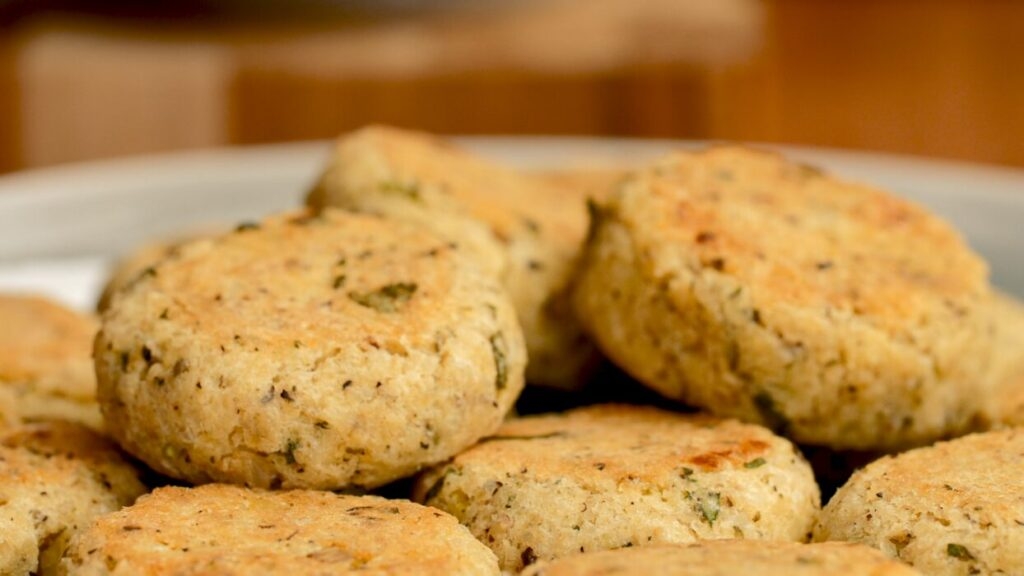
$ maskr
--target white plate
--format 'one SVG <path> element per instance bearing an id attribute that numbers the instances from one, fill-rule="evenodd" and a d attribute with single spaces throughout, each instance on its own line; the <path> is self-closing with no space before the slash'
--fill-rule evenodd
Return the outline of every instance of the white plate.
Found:
<path id="1" fill-rule="evenodd" d="M 217 223 L 236 222 L 297 206 L 329 152 L 329 143 L 310 143 L 213 150 L 66 166 L 0 176 L 0 290 L 35 291 L 51 295 L 80 308 L 91 308 L 109 260 L 145 240 Z M 1018 252 L 1024 247 L 1024 171 L 1011 169 L 880 155 L 775 146 L 796 159 L 813 163 L 848 178 L 876 184 L 925 204 L 952 221 L 991 263 L 994 283 L 1024 298 L 1024 267 Z M 631 162 L 653 157 L 675 147 L 700 145 L 692 142 L 638 140 L 552 138 L 462 138 L 461 143 L 480 153 L 523 168 Z"/>

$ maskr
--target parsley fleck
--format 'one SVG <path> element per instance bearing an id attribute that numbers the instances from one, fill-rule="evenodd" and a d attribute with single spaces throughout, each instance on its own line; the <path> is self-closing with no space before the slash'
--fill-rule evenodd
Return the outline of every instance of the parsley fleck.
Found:
<path id="1" fill-rule="evenodd" d="M 711 525 L 712 525 L 717 518 L 720 510 L 720 494 L 716 492 L 714 493 L 709 493 L 706 498 L 700 500 L 699 505 L 700 510 L 705 520 Z"/>
<path id="2" fill-rule="evenodd" d="M 283 453 L 287 464 L 292 465 L 296 464 L 295 452 L 299 446 L 299 441 L 295 439 L 288 439 L 284 448 Z"/>
<path id="3" fill-rule="evenodd" d="M 416 292 L 418 287 L 416 283 L 401 282 L 387 285 L 370 292 L 349 292 L 348 297 L 359 305 L 385 313 L 393 313 L 398 311 L 399 307 L 409 301 Z"/>
<path id="4" fill-rule="evenodd" d="M 744 467 L 748 469 L 753 469 L 758 468 L 766 464 L 766 460 L 762 457 L 760 457 L 753 460 L 749 461 L 744 464 Z"/>
<path id="5" fill-rule="evenodd" d="M 381 192 L 389 193 L 404 196 L 413 201 L 421 201 L 420 188 L 418 183 L 414 181 L 408 182 L 402 182 L 395 180 L 387 180 L 379 183 L 378 187 Z"/>
<path id="6" fill-rule="evenodd" d="M 960 544 L 950 543 L 947 546 L 947 554 L 951 557 L 964 561 L 974 560 L 973 556 L 966 547 Z"/>

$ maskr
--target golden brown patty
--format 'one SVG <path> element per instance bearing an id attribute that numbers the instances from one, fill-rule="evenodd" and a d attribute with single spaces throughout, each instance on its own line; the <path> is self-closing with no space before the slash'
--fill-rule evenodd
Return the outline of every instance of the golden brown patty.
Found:
<path id="1" fill-rule="evenodd" d="M 582 333 L 569 308 L 566 292 L 586 230 L 585 202 L 571 190 L 549 184 L 542 179 L 517 172 L 473 156 L 440 139 L 423 134 L 373 126 L 341 137 L 332 159 L 307 201 L 314 208 L 332 206 L 415 222 L 455 242 L 478 257 L 485 267 L 500 277 L 510 293 L 525 334 L 530 361 L 526 372 L 529 382 L 573 389 L 581 385 L 596 359 L 595 350 Z"/>
<path id="2" fill-rule="evenodd" d="M 775 155 L 732 148 L 716 148 L 701 153 L 676 153 L 633 175 L 598 213 L 575 290 L 575 309 L 605 353 L 635 377 L 663 394 L 719 414 L 767 424 L 799 441 L 836 448 L 885 449 L 923 443 L 968 429 L 985 395 L 991 343 L 988 316 L 984 312 L 990 298 L 986 266 L 948 225 L 918 206 L 869 187 L 846 183 Z"/>
<path id="3" fill-rule="evenodd" d="M 824 509 L 815 530 L 815 540 L 846 540 L 870 545 L 931 575 L 1024 574 L 1024 428 L 971 435 L 878 460 L 859 471 L 835 495 Z"/>
<path id="4" fill-rule="evenodd" d="M 502 569 L 515 571 L 537 559 L 552 559 L 578 552 L 691 541 L 707 538 L 733 538 L 806 540 L 819 506 L 818 490 L 809 467 L 789 442 L 762 427 L 699 415 L 682 415 L 644 407 L 603 405 L 550 415 L 507 421 L 496 434 L 417 479 L 413 498 L 453 514 L 497 554 Z"/>
<path id="5" fill-rule="evenodd" d="M 525 570 L 521 576 L 732 576 L 745 575 L 770 576 L 913 576 L 919 574 L 915 570 L 870 548 L 854 544 L 836 542 L 813 544 L 802 544 L 789 542 L 742 540 L 708 540 L 689 544 L 621 549 L 570 556 L 548 563 L 541 563 Z"/>
<path id="6" fill-rule="evenodd" d="M 313 218 L 305 214 L 276 217 L 218 238 L 187 244 L 116 298 L 105 314 L 95 350 L 101 404 L 111 432 L 125 448 L 162 473 L 196 483 L 219 481 L 262 487 L 369 488 L 410 474 L 427 465 L 446 459 L 496 429 L 523 386 L 524 348 L 512 306 L 500 285 L 457 248 L 418 228 L 376 217 L 329 210 Z"/>
<path id="7" fill-rule="evenodd" d="M 372 496 L 348 496 L 312 491 L 263 492 L 233 486 L 212 484 L 193 489 L 173 487 L 157 489 L 131 507 L 102 518 L 72 543 L 63 565 L 70 576 L 156 576 L 243 575 L 254 574 L 296 576 L 337 574 L 382 575 L 498 575 L 495 556 L 447 514 L 402 500 L 389 500 Z"/>
<path id="8" fill-rule="evenodd" d="M 0 433 L 0 572 L 6 576 L 45 575 L 55 574 L 57 563 L 72 536 L 89 525 L 94 518 L 132 503 L 145 490 L 135 469 L 125 461 L 111 443 L 83 425 L 54 421 L 21 426 Z"/>
<path id="9" fill-rule="evenodd" d="M 90 352 L 98 324 L 93 317 L 81 314 L 42 297 L 25 295 L 0 294 L 0 426 L 56 418 L 82 422 L 94 428 L 102 426 L 95 396 L 95 380 Z"/>

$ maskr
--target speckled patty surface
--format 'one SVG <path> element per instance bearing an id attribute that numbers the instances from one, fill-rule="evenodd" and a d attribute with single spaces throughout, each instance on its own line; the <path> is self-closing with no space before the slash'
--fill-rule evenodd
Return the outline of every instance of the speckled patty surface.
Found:
<path id="1" fill-rule="evenodd" d="M 102 313 L 110 304 L 116 293 L 128 287 L 148 268 L 154 266 L 162 260 L 175 254 L 179 247 L 191 241 L 225 231 L 214 227 L 208 227 L 148 243 L 140 246 L 123 256 L 113 265 L 96 306 L 98 312 Z"/>
<path id="2" fill-rule="evenodd" d="M 162 473 L 196 483 L 220 481 L 260 487 L 369 488 L 411 474 L 423 466 L 446 459 L 496 429 L 523 386 L 525 350 L 513 309 L 502 287 L 457 248 L 420 229 L 379 218 L 331 210 L 314 217 L 303 214 L 276 217 L 217 238 L 186 244 L 116 296 L 105 314 L 95 348 L 100 401 L 111 432 L 124 447 Z"/>
<path id="3" fill-rule="evenodd" d="M 596 351 L 569 310 L 566 288 L 571 279 L 587 225 L 585 203 L 572 189 L 480 159 L 441 139 L 429 135 L 383 127 L 370 127 L 346 135 L 339 140 L 335 153 L 308 200 L 312 207 L 333 206 L 362 212 L 375 213 L 414 222 L 460 244 L 477 257 L 507 287 L 524 330 L 530 360 L 526 374 L 529 382 L 570 389 L 582 383 L 596 359 Z"/>
<path id="4" fill-rule="evenodd" d="M 547 563 L 541 563 L 525 569 L 522 576 L 731 576 L 746 575 L 769 576 L 916 576 L 918 572 L 902 563 L 888 558 L 876 550 L 857 544 L 835 542 L 812 544 L 774 541 L 732 540 L 707 540 L 689 544 L 656 546 L 613 550 L 570 556 Z"/>
<path id="5" fill-rule="evenodd" d="M 574 294 L 575 309 L 603 351 L 635 377 L 661 393 L 721 415 L 766 424 L 803 443 L 854 449 L 889 449 L 921 444 L 966 430 L 981 407 L 991 351 L 991 330 L 984 309 L 991 297 L 986 267 L 950 226 L 918 206 L 869 187 L 844 182 L 771 154 L 732 148 L 714 148 L 700 153 L 676 153 L 632 175 L 597 213 Z"/>
<path id="6" fill-rule="evenodd" d="M 1018 428 L 972 435 L 878 460 L 859 471 L 835 494 L 823 511 L 814 534 L 816 540 L 843 540 L 864 543 L 912 565 L 924 573 L 936 576 L 978 574 L 1024 574 L 1024 429 Z"/>
<path id="7" fill-rule="evenodd" d="M 0 573 L 8 576 L 51 575 L 56 573 L 56 566 L 71 537 L 88 526 L 94 518 L 132 503 L 145 490 L 135 469 L 125 461 L 112 443 L 81 424 L 57 421 L 20 426 L 0 433 Z"/>
<path id="8" fill-rule="evenodd" d="M 0 293 L 0 426 L 54 418 L 73 420 L 98 428 L 102 424 L 95 396 L 96 385 L 90 353 L 98 324 L 95 318 L 76 312 L 50 300 L 35 296 Z"/>
<path id="9" fill-rule="evenodd" d="M 579 552 L 688 541 L 707 538 L 806 540 L 819 507 L 819 493 L 810 469 L 790 443 L 762 427 L 698 415 L 682 415 L 644 407 L 605 405 L 509 421 L 494 435 L 417 479 L 413 498 L 452 513 L 497 554 L 503 570 L 517 570 L 537 559 L 552 559 Z"/>
<path id="10" fill-rule="evenodd" d="M 994 390 L 988 398 L 982 420 L 982 427 L 992 428 L 1024 426 L 1024 304 L 1013 297 L 1002 293 L 996 293 L 989 312 L 994 316 L 995 336 L 992 364 Z"/>
<path id="11" fill-rule="evenodd" d="M 449 515 L 407 501 L 302 490 L 267 492 L 226 485 L 213 484 L 195 488 L 159 488 L 131 507 L 99 519 L 88 531 L 73 541 L 62 567 L 69 576 L 133 575 L 148 576 L 246 575 L 251 574 L 299 576 L 337 574 L 382 575 L 498 575 L 496 558 Z"/>

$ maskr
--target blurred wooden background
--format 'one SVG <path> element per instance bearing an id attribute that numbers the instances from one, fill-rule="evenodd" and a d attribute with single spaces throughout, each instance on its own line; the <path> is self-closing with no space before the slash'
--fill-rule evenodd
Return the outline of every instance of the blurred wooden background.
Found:
<path id="1" fill-rule="evenodd" d="M 356 9 L 327 11 L 305 8 L 282 14 L 256 14 L 266 3 L 237 2 L 217 11 L 215 2 L 188 4 L 196 10 L 127 9 L 132 3 L 55 5 L 42 10 L 30 3 L 6 4 L 0 0 L 0 171 L 120 155 L 223 145 L 325 138 L 369 122 L 384 122 L 448 133 L 559 134 L 679 137 L 770 141 L 899 152 L 1024 166 L 1024 3 L 1011 0 L 714 0 L 573 0 L 439 3 L 426 8 L 398 3 L 380 12 L 361 2 Z"/>

